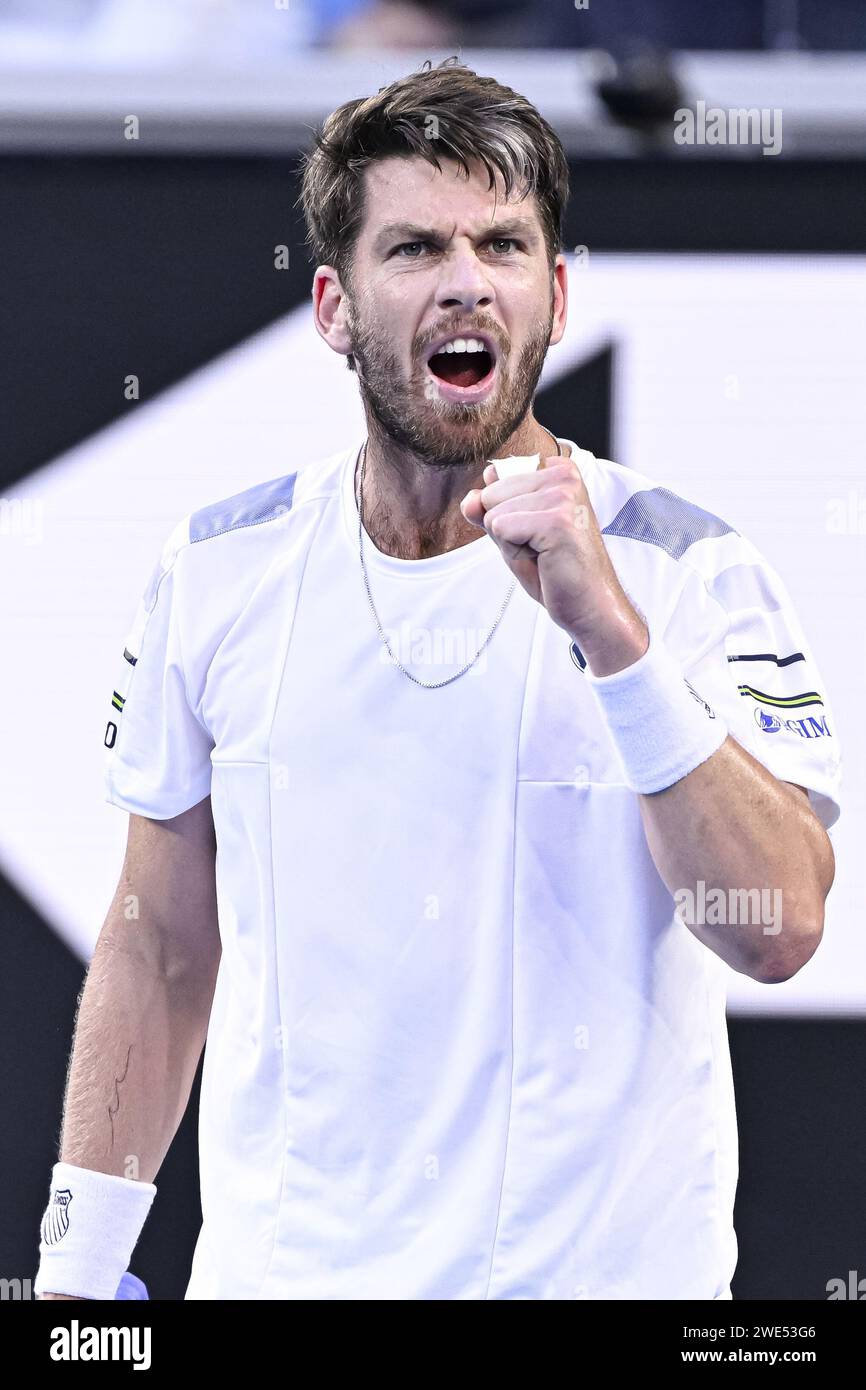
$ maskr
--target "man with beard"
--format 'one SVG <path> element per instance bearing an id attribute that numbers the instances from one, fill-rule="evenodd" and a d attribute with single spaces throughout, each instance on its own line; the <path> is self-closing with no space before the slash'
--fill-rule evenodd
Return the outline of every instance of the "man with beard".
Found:
<path id="1" fill-rule="evenodd" d="M 835 862 L 826 829 L 839 815 L 834 717 L 780 577 L 732 526 L 648 479 L 552 435 L 532 414 L 541 365 L 566 328 L 567 275 L 560 237 L 568 174 L 560 141 L 532 105 L 511 90 L 454 62 L 416 73 L 332 114 L 304 165 L 302 200 L 315 260 L 315 328 L 356 372 L 368 428 L 350 447 L 186 517 L 167 541 L 128 637 L 107 734 L 106 798 L 130 813 L 130 847 L 83 995 L 36 1291 L 112 1298 L 144 1221 L 207 1034 L 200 1121 L 203 1217 L 187 1299 L 728 1299 L 735 1258 L 736 1123 L 724 1012 L 728 967 L 767 982 L 790 978 L 817 949 Z M 710 898 L 779 889 L 782 913 L 709 914 Z"/>

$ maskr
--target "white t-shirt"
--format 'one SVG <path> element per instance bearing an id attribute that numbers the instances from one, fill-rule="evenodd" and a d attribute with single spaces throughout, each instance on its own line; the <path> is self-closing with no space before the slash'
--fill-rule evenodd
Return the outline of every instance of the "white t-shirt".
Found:
<path id="1" fill-rule="evenodd" d="M 205 1055 L 200 1114 L 202 1222 L 187 1299 L 727 1299 L 737 1254 L 732 1215 L 737 1169 L 736 1119 L 725 1018 L 726 965 L 684 926 L 650 856 L 639 812 L 593 691 L 564 633 L 518 585 L 490 642 L 470 672 L 440 689 L 419 688 L 390 663 L 376 630 L 359 565 L 353 475 L 360 444 L 187 516 L 166 541 L 127 641 L 106 740 L 106 799 L 135 814 L 168 819 L 212 795 L 222 953 Z M 824 687 L 781 580 L 753 545 L 724 522 L 633 471 L 572 446 L 621 582 L 661 641 L 739 741 L 779 778 L 804 785 L 825 827 L 838 815 L 838 737 Z M 364 546 L 375 606 L 397 656 L 423 681 L 442 679 L 466 664 L 499 614 L 512 577 L 493 540 L 485 536 L 425 561 L 403 561 Z"/>

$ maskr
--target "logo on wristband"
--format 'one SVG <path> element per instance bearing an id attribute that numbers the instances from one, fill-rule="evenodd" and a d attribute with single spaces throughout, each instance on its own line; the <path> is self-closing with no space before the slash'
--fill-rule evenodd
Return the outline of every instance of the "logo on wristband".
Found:
<path id="1" fill-rule="evenodd" d="M 69 1189 L 60 1189 L 55 1192 L 53 1199 L 43 1218 L 41 1232 L 43 1241 L 46 1246 L 56 1245 L 68 1231 L 69 1225 L 69 1217 L 68 1208 L 73 1196 Z"/>
<path id="2" fill-rule="evenodd" d="M 715 719 L 716 717 L 714 710 L 710 706 L 699 694 L 690 683 L 687 679 L 683 678 L 687 687 L 694 699 L 704 707 L 710 719 Z"/>

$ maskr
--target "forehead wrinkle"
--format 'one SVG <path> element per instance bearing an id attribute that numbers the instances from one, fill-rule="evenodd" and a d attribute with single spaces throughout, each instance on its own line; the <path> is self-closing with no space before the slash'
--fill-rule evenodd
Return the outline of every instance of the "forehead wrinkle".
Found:
<path id="1" fill-rule="evenodd" d="M 428 182 L 420 192 L 425 196 L 432 195 L 434 208 L 439 199 L 434 186 L 451 172 L 455 181 L 465 188 L 473 181 L 473 175 L 468 176 L 446 158 L 444 166 L 439 168 L 422 160 L 423 168 L 419 167 L 419 157 L 393 155 L 378 161 L 364 171 L 365 193 L 370 195 L 378 182 L 380 192 L 390 201 L 396 190 L 400 205 L 405 206 L 407 178 L 401 178 L 396 166 L 407 165 L 408 183 L 416 172 L 427 176 Z M 364 219 L 360 231 L 360 237 L 370 236 L 368 243 L 375 255 L 382 249 L 381 244 L 390 234 L 423 233 L 442 239 L 440 233 L 429 224 L 424 225 L 426 214 L 392 219 L 375 233 L 370 226 L 372 206 L 377 199 L 364 196 Z M 493 206 L 491 221 L 484 226 L 483 231 L 499 231 L 494 221 L 499 211 L 504 213 L 524 203 L 529 192 L 528 188 L 515 189 L 510 197 L 506 198 L 499 173 L 487 187 L 476 186 L 475 193 L 486 202 L 492 194 Z M 536 223 L 540 218 L 518 218 L 508 218 L 507 228 L 536 243 L 542 230 Z M 476 185 L 480 185 L 480 175 L 487 172 L 483 165 L 475 177 Z"/>

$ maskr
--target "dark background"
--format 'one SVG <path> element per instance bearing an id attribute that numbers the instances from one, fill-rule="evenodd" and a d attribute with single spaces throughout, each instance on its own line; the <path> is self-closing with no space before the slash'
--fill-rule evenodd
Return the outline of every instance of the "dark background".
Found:
<path id="1" fill-rule="evenodd" d="M 140 376 L 142 403 L 307 299 L 311 273 L 297 211 L 294 159 L 270 157 L 152 157 L 116 156 L 0 158 L 0 364 L 0 491 L 138 404 L 124 402 L 121 379 L 130 371 Z M 866 1115 L 860 1083 L 866 1068 L 866 1020 L 764 1017 L 729 1021 L 740 1135 L 741 1173 L 736 1214 L 740 1253 L 734 1298 L 825 1300 L 827 1279 L 866 1272 Z M 866 162 L 843 160 L 702 159 L 574 159 L 565 246 L 607 251 L 863 252 L 866 236 Z M 65 1071 L 84 966 L 0 873 L 0 1182 L 0 1277 L 33 1277 L 38 1263 L 38 1228 L 57 1151 Z M 197 1085 L 193 1101 L 158 1178 L 158 1195 L 132 1263 L 155 1299 L 182 1299 L 200 1221 L 196 1145 Z M 538 396 L 538 413 L 553 430 L 609 457 L 612 355 L 604 352 Z M 290 245 L 290 269 L 275 271 L 273 247 Z"/>

